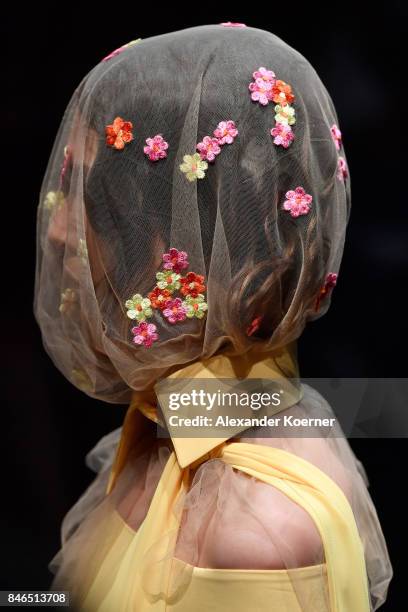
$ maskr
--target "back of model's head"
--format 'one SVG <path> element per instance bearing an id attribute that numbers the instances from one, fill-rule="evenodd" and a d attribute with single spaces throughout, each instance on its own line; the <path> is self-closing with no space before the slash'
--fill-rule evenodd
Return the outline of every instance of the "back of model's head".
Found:
<path id="1" fill-rule="evenodd" d="M 80 83 L 66 109 L 43 182 L 38 213 L 38 246 L 35 311 L 47 349 L 57 365 L 71 381 L 91 395 L 113 402 L 127 402 L 131 389 L 144 390 L 170 368 L 223 351 L 238 355 L 255 346 L 262 352 L 278 349 L 299 337 L 307 321 L 323 314 L 328 308 L 330 296 L 318 300 L 328 274 L 338 274 L 350 204 L 350 184 L 334 106 L 324 85 L 308 61 L 274 34 L 251 28 L 219 26 L 201 26 L 132 43 L 98 64 Z M 167 300 L 173 317 L 162 307 Z"/>

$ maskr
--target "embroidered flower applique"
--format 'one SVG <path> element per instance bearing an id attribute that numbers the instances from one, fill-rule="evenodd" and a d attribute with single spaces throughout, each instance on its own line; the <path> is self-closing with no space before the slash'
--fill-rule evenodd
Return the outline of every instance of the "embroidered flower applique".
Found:
<path id="1" fill-rule="evenodd" d="M 217 139 L 219 145 L 232 144 L 234 140 L 238 134 L 238 130 L 233 120 L 229 120 L 227 121 L 221 121 L 216 128 L 213 133 Z"/>
<path id="2" fill-rule="evenodd" d="M 156 275 L 157 283 L 157 287 L 161 289 L 168 289 L 171 293 L 180 288 L 180 278 L 181 278 L 180 274 L 168 271 L 163 272 L 157 272 Z"/>
<path id="3" fill-rule="evenodd" d="M 132 132 L 133 126 L 132 122 L 123 120 L 121 117 L 116 117 L 111 125 L 106 126 L 105 130 L 106 136 L 106 144 L 118 150 L 122 150 L 125 146 L 133 140 L 133 136 Z"/>
<path id="4" fill-rule="evenodd" d="M 77 301 L 77 296 L 74 290 L 70 288 L 66 288 L 61 294 L 61 301 L 59 307 L 59 312 L 66 314 L 71 312 L 75 305 Z"/>
<path id="5" fill-rule="evenodd" d="M 323 287 L 321 287 L 320 291 L 316 299 L 315 311 L 318 311 L 320 306 L 321 300 L 328 296 L 328 295 L 337 284 L 338 274 L 336 273 L 328 273 L 325 280 Z"/>
<path id="6" fill-rule="evenodd" d="M 283 209 L 290 212 L 292 217 L 298 217 L 306 214 L 310 211 L 312 199 L 312 196 L 306 193 L 302 187 L 298 187 L 294 190 L 291 190 L 286 193 L 286 199 L 283 205 Z"/>
<path id="7" fill-rule="evenodd" d="M 192 155 L 183 155 L 183 163 L 179 167 L 182 172 L 185 173 L 187 179 L 191 182 L 195 181 L 198 179 L 203 179 L 205 176 L 205 172 L 208 167 L 208 163 L 204 160 L 202 160 L 199 153 L 195 153 Z"/>
<path id="8" fill-rule="evenodd" d="M 205 161 L 214 162 L 215 158 L 221 151 L 221 147 L 217 138 L 213 138 L 209 136 L 204 136 L 203 141 L 197 144 L 197 149 L 199 152 L 202 160 L 207 160 Z"/>
<path id="9" fill-rule="evenodd" d="M 264 316 L 260 315 L 256 317 L 255 317 L 247 328 L 246 331 L 247 336 L 250 336 L 254 334 L 259 328 L 262 321 L 263 317 Z"/>
<path id="10" fill-rule="evenodd" d="M 340 156 L 338 158 L 338 162 L 337 177 L 339 180 L 344 181 L 348 176 L 348 170 L 346 162 L 344 158 Z"/>
<path id="11" fill-rule="evenodd" d="M 272 93 L 272 98 L 274 102 L 282 106 L 286 106 L 287 104 L 291 104 L 294 100 L 294 96 L 292 92 L 292 89 L 290 85 L 281 80 L 276 80 L 273 86 Z"/>
<path id="12" fill-rule="evenodd" d="M 275 83 L 276 77 L 275 73 L 271 70 L 269 70 L 264 67 L 260 67 L 258 70 L 254 71 L 252 76 L 254 80 L 259 79 L 272 83 L 272 85 Z"/>
<path id="13" fill-rule="evenodd" d="M 49 210 L 47 211 L 53 212 L 65 204 L 65 197 L 63 191 L 51 191 L 46 194 L 43 204 L 44 209 Z"/>
<path id="14" fill-rule="evenodd" d="M 101 60 L 105 62 L 116 56 L 125 50 L 125 49 L 138 43 L 143 39 L 139 38 L 134 40 L 133 40 L 126 44 L 118 48 L 113 51 L 108 55 Z"/>
<path id="15" fill-rule="evenodd" d="M 64 157 L 60 173 L 60 189 L 61 187 L 64 179 L 68 168 L 69 163 L 71 159 L 72 155 L 70 147 L 67 144 L 64 148 Z"/>
<path id="16" fill-rule="evenodd" d="M 146 298 L 139 294 L 135 294 L 132 298 L 125 302 L 128 317 L 137 320 L 139 324 L 131 330 L 134 336 L 133 343 L 149 347 L 159 338 L 156 325 L 146 322 L 146 317 L 162 315 L 165 320 L 173 325 L 191 318 L 202 319 L 208 308 L 204 295 L 205 288 L 204 276 L 191 271 L 184 276 L 179 273 L 189 265 L 187 252 L 171 247 L 168 252 L 162 255 L 163 270 L 156 272 L 156 285 Z M 180 290 L 181 297 L 173 294 Z"/>
<path id="17" fill-rule="evenodd" d="M 292 125 L 296 122 L 295 113 L 295 109 L 289 105 L 283 106 L 277 104 L 275 107 L 275 121 L 283 124 Z"/>
<path id="18" fill-rule="evenodd" d="M 138 322 L 142 322 L 146 320 L 146 318 L 151 317 L 153 313 L 151 305 L 150 299 L 146 298 L 139 294 L 134 294 L 132 298 L 126 301 L 125 305 L 128 310 L 127 315 L 130 319 L 134 319 L 138 321 Z"/>
<path id="19" fill-rule="evenodd" d="M 152 307 L 162 310 L 164 309 L 166 301 L 171 297 L 172 293 L 169 289 L 162 289 L 156 286 L 148 295 L 149 300 L 150 299 Z"/>
<path id="20" fill-rule="evenodd" d="M 342 134 L 340 130 L 336 124 L 333 124 L 330 129 L 331 131 L 332 138 L 338 151 L 340 150 L 342 142 Z"/>
<path id="21" fill-rule="evenodd" d="M 166 157 L 167 157 L 167 150 L 169 146 L 167 142 L 163 139 L 162 135 L 158 134 L 152 138 L 146 138 L 146 146 L 144 146 L 144 152 L 148 157 L 152 161 L 157 161 Z"/>
<path id="22" fill-rule="evenodd" d="M 220 25 L 224 27 L 237 28 L 243 28 L 247 27 L 246 24 L 237 22 L 224 22 L 220 24 Z"/>
<path id="23" fill-rule="evenodd" d="M 260 105 L 265 106 L 269 104 L 272 99 L 273 95 L 272 91 L 273 89 L 273 81 L 262 79 L 264 78 L 256 78 L 255 81 L 249 84 L 249 89 L 251 92 L 251 99 L 256 102 L 259 102 Z"/>
<path id="24" fill-rule="evenodd" d="M 338 156 L 337 171 L 337 176 L 338 180 L 345 182 L 349 175 L 347 164 L 345 158 L 341 156 Z M 339 153 L 342 147 L 342 134 L 340 130 L 336 124 L 333 124 L 330 129 L 332 138 L 336 148 Z"/>
<path id="25" fill-rule="evenodd" d="M 191 295 L 187 295 L 184 302 L 184 306 L 186 310 L 186 316 L 189 318 L 195 317 L 200 319 L 203 318 L 208 308 L 207 304 L 204 300 L 204 295 L 198 294 L 195 296 Z"/>
<path id="26" fill-rule="evenodd" d="M 181 279 L 181 287 L 180 292 L 185 296 L 189 295 L 193 297 L 197 297 L 197 295 L 203 293 L 205 290 L 204 280 L 204 276 L 196 274 L 193 272 L 189 272 L 185 277 Z"/>
<path id="27" fill-rule="evenodd" d="M 271 129 L 270 133 L 274 138 L 273 142 L 277 145 L 281 145 L 285 148 L 288 148 L 294 139 L 294 134 L 289 124 L 283 123 L 278 122 L 275 127 Z"/>
<path id="28" fill-rule="evenodd" d="M 199 152 L 192 155 L 186 155 L 183 157 L 184 163 L 179 166 L 180 170 L 185 173 L 188 180 L 193 181 L 199 178 L 204 178 L 208 166 L 208 162 L 213 162 L 220 153 L 223 145 L 228 144 L 232 144 L 238 133 L 235 122 L 231 120 L 221 121 L 213 132 L 213 136 L 205 136 L 202 141 L 197 144 L 196 148 Z"/>
<path id="29" fill-rule="evenodd" d="M 270 131 L 274 144 L 286 148 L 288 148 L 295 138 L 294 134 L 290 126 L 296 122 L 295 111 L 291 105 L 295 99 L 291 86 L 282 80 L 276 78 L 275 72 L 264 67 L 260 67 L 252 73 L 254 81 L 249 84 L 249 89 L 252 101 L 258 102 L 262 106 L 266 106 L 271 102 L 275 103 L 274 112 L 275 125 Z"/>
<path id="30" fill-rule="evenodd" d="M 132 334 L 134 335 L 133 342 L 138 345 L 143 345 L 146 347 L 150 347 L 158 338 L 157 328 L 155 324 L 143 322 L 138 325 L 132 328 Z"/>
<path id="31" fill-rule="evenodd" d="M 164 269 L 168 270 L 172 270 L 177 273 L 188 267 L 188 257 L 186 251 L 180 251 L 174 248 L 170 248 L 168 253 L 163 254 L 162 258 L 164 263 L 163 264 Z"/>
<path id="32" fill-rule="evenodd" d="M 88 251 L 87 247 L 86 242 L 83 238 L 78 240 L 77 253 L 77 257 L 79 257 L 84 265 L 87 263 L 88 259 Z"/>
<path id="33" fill-rule="evenodd" d="M 165 308 L 163 310 L 163 314 L 167 319 L 171 323 L 176 323 L 185 319 L 187 311 L 185 306 L 180 298 L 176 297 L 177 298 L 167 300 L 165 304 Z"/>

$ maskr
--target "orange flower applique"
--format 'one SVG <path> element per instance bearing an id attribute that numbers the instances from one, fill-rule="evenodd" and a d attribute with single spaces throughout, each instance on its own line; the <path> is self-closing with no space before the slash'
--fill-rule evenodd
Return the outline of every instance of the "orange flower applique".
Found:
<path id="1" fill-rule="evenodd" d="M 189 272 L 185 277 L 180 279 L 181 285 L 180 292 L 185 296 L 189 295 L 197 298 L 198 294 L 202 294 L 205 290 L 204 280 L 204 276 L 197 274 L 193 272 Z"/>
<path id="2" fill-rule="evenodd" d="M 292 92 L 292 89 L 290 85 L 281 80 L 276 80 L 273 86 L 272 91 L 273 101 L 278 104 L 282 106 L 286 106 L 287 104 L 291 104 L 294 100 L 294 96 Z"/>
<path id="3" fill-rule="evenodd" d="M 172 292 L 167 289 L 160 289 L 159 287 L 155 287 L 153 291 L 148 294 L 148 298 L 149 298 L 153 307 L 162 310 L 165 308 L 165 304 L 168 299 L 170 299 Z"/>
<path id="4" fill-rule="evenodd" d="M 133 136 L 132 132 L 133 126 L 132 122 L 123 120 L 121 117 L 116 117 L 111 125 L 105 126 L 106 138 L 106 144 L 118 150 L 122 150 L 126 144 L 133 140 Z"/>

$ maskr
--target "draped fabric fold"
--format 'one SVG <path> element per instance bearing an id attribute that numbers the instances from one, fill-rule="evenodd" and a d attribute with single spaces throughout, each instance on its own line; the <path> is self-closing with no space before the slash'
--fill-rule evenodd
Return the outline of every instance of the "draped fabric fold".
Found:
<path id="1" fill-rule="evenodd" d="M 70 590 L 75 609 L 86 612 L 146 612 L 234 611 L 245 612 L 249 609 L 280 612 L 368 612 L 377 609 L 385 599 L 392 571 L 380 525 L 358 462 L 344 437 L 336 429 L 331 437 L 304 438 L 240 438 L 223 441 L 186 467 L 181 467 L 170 439 L 156 439 L 150 430 L 142 429 L 148 422 L 134 403 L 129 408 L 122 428 L 104 438 L 89 456 L 89 465 L 99 464 L 100 471 L 94 483 L 68 514 L 63 524 L 64 544 L 51 565 L 55 575 L 52 587 Z M 302 385 L 302 399 L 287 411 L 296 416 L 333 414 L 321 395 L 306 385 Z M 252 566 L 232 556 L 222 565 L 204 555 L 207 548 L 213 546 L 212 532 L 219 550 L 236 546 L 247 559 L 261 546 L 261 565 Z M 310 546 L 310 522 L 317 533 L 322 548 L 305 561 L 304 553 Z M 267 563 L 268 553 L 275 549 L 280 559 L 280 570 Z M 252 545 L 246 540 L 242 549 L 235 537 L 259 534 Z"/>
<path id="2" fill-rule="evenodd" d="M 315 524 L 322 540 L 326 567 L 331 612 L 368 612 L 369 601 L 364 552 L 351 507 L 344 493 L 333 480 L 311 463 L 282 449 L 240 442 L 229 442 L 223 439 L 203 439 L 179 438 L 179 455 L 191 457 L 190 464 L 184 467 L 180 464 L 177 452 L 172 452 L 165 467 L 153 497 L 147 514 L 123 561 L 123 568 L 110 592 L 108 600 L 116 601 L 128 581 L 133 584 L 131 599 L 140 606 L 143 600 L 147 609 L 165 610 L 168 599 L 171 595 L 170 582 L 174 558 L 166 553 L 171 539 L 175 541 L 179 528 L 179 517 L 172 509 L 181 504 L 191 482 L 191 471 L 205 461 L 218 458 L 235 469 L 275 487 L 308 512 Z M 267 375 L 297 375 L 296 346 L 282 349 L 277 355 L 260 356 L 253 352 L 240 358 L 218 355 L 204 364 L 200 362 L 176 370 L 172 376 L 191 377 L 215 376 L 220 379 L 239 373 L 256 378 Z M 125 465 L 135 440 L 137 425 L 135 418 L 138 409 L 157 422 L 157 415 L 152 404 L 141 400 L 141 395 L 136 393 L 126 415 L 121 438 L 107 488 L 107 494 L 113 489 L 116 479 Z M 293 397 L 292 404 L 298 403 L 302 394 Z M 135 558 L 141 561 L 135 565 Z M 92 600 L 92 592 L 87 596 Z"/>
<path id="3" fill-rule="evenodd" d="M 213 451 L 212 458 L 218 457 L 231 466 L 277 488 L 310 513 L 322 537 L 326 562 L 330 606 L 330 612 L 366 612 L 370 610 L 367 580 L 363 549 L 351 508 L 343 492 L 328 476 L 310 463 L 295 455 L 279 449 L 239 442 L 223 444 Z M 189 480 L 189 468 L 181 469 L 173 451 L 169 458 L 155 492 L 148 512 L 123 560 L 121 570 L 99 610 L 113 610 L 127 584 L 132 584 L 131 600 L 138 603 L 125 609 L 164 611 L 174 595 L 171 591 L 170 584 L 174 559 L 166 556 L 166 549 L 155 551 L 158 563 L 139 564 L 142 559 L 149 559 L 149 550 L 155 542 L 167 543 L 177 533 L 178 523 L 172 509 L 186 492 Z M 89 592 L 84 604 L 85 609 L 94 609 L 92 601 L 99 589 L 98 579 Z"/>

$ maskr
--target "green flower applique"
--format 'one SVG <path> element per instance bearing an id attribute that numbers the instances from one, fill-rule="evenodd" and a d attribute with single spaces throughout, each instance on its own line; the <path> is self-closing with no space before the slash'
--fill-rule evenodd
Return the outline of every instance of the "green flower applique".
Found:
<path id="1" fill-rule="evenodd" d="M 183 155 L 183 163 L 179 167 L 182 172 L 185 173 L 187 179 L 191 182 L 201 179 L 205 177 L 205 171 L 208 167 L 208 163 L 202 160 L 199 153 L 195 153 L 192 155 Z"/>
<path id="2" fill-rule="evenodd" d="M 61 294 L 61 301 L 59 307 L 59 312 L 66 314 L 70 312 L 74 307 L 77 301 L 77 296 L 74 290 L 70 288 L 66 288 Z"/>
<path id="3" fill-rule="evenodd" d="M 128 310 L 127 315 L 130 319 L 135 320 L 142 322 L 146 320 L 146 318 L 151 317 L 153 313 L 151 306 L 151 302 L 149 298 L 145 298 L 139 294 L 134 294 L 132 298 L 126 301 L 125 305 Z"/>
<path id="4" fill-rule="evenodd" d="M 43 207 L 50 212 L 56 210 L 62 206 L 65 202 L 65 197 L 63 191 L 51 191 L 47 193 L 43 203 Z"/>
<path id="5" fill-rule="evenodd" d="M 84 265 L 87 263 L 88 259 L 88 251 L 87 247 L 86 242 L 83 238 L 78 240 L 77 255 L 81 260 Z"/>
<path id="6" fill-rule="evenodd" d="M 195 297 L 188 295 L 183 302 L 183 306 L 185 307 L 186 311 L 186 315 L 189 319 L 195 317 L 200 319 L 203 318 L 208 308 L 207 304 L 204 300 L 204 295 L 199 294 Z"/>
<path id="7" fill-rule="evenodd" d="M 161 289 L 166 289 L 172 292 L 179 289 L 181 285 L 180 280 L 181 276 L 180 274 L 164 271 L 166 272 L 157 272 L 156 275 L 157 283 L 157 287 Z"/>
<path id="8" fill-rule="evenodd" d="M 295 113 L 295 109 L 290 105 L 282 106 L 278 104 L 275 107 L 275 121 L 278 123 L 282 123 L 288 125 L 292 125 L 296 123 Z"/>

